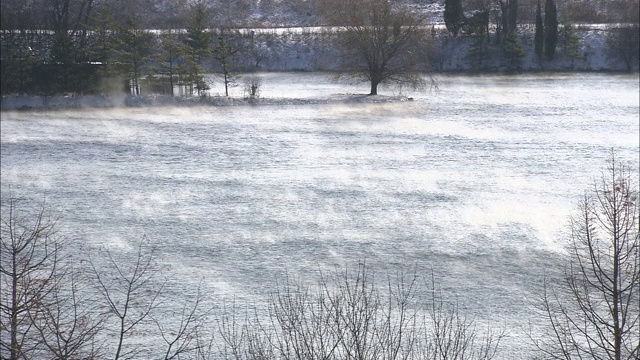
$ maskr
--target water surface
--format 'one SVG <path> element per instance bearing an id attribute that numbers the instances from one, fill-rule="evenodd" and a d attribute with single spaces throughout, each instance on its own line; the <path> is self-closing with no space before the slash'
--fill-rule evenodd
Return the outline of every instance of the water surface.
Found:
<path id="1" fill-rule="evenodd" d="M 584 192 L 601 172 L 612 148 L 637 169 L 639 145 L 639 82 L 637 76 L 559 74 L 546 76 L 446 76 L 439 78 L 439 91 L 408 94 L 416 101 L 386 104 L 342 104 L 258 106 L 3 112 L 1 124 L 1 198 L 12 196 L 42 201 L 62 216 L 63 234 L 89 248 L 109 247 L 115 251 L 131 251 L 144 234 L 159 247 L 158 257 L 177 281 L 194 287 L 203 279 L 206 291 L 213 296 L 232 296 L 259 304 L 285 271 L 315 280 L 317 270 L 362 261 L 382 270 L 414 265 L 426 273 L 433 270 L 447 297 L 458 300 L 469 314 L 504 325 L 511 335 L 505 342 L 505 359 L 525 348 L 521 331 L 531 316 L 530 304 L 538 295 L 543 275 L 556 276 L 569 216 Z M 318 74 L 267 74 L 262 95 L 285 98 L 325 96 L 366 91 L 366 87 L 334 85 Z"/>

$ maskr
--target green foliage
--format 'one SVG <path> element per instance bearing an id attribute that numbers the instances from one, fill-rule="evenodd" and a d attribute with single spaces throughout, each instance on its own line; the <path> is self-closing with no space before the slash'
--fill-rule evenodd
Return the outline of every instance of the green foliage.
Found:
<path id="1" fill-rule="evenodd" d="M 186 57 L 188 50 L 185 44 L 180 41 L 178 34 L 171 30 L 166 30 L 159 37 L 159 50 L 155 59 L 157 64 L 153 71 L 160 76 L 163 81 L 167 80 L 169 84 L 163 84 L 160 88 L 162 93 L 168 93 L 174 96 L 174 88 L 176 84 L 176 78 L 185 70 L 186 64 Z"/>
<path id="2" fill-rule="evenodd" d="M 153 34 L 140 28 L 140 18 L 136 17 L 131 17 L 126 20 L 127 27 L 123 28 L 119 28 L 116 34 L 113 45 L 113 52 L 116 61 L 124 65 L 124 69 L 131 82 L 131 87 L 135 95 L 140 95 L 140 78 L 143 74 L 152 58 L 154 47 L 154 38 Z"/>
<path id="3" fill-rule="evenodd" d="M 2 37 L 1 86 L 2 94 L 31 94 L 44 95 L 74 93 L 90 93 L 99 91 L 100 74 L 104 69 L 103 65 L 85 61 L 75 52 L 76 48 L 69 38 L 62 38 L 55 34 L 39 33 L 32 33 L 17 31 L 6 31 Z M 63 46 L 69 46 L 69 53 L 65 55 Z M 54 47 L 56 41 L 60 42 Z"/>
<path id="4" fill-rule="evenodd" d="M 501 45 L 503 53 L 504 58 L 508 61 L 509 70 L 515 70 L 519 69 L 521 60 L 526 54 L 526 53 L 519 44 L 515 34 L 513 32 L 502 41 Z"/>
<path id="5" fill-rule="evenodd" d="M 208 12 L 205 5 L 201 0 L 192 6 L 192 16 L 189 23 L 189 27 L 187 29 L 187 37 L 184 42 L 189 46 L 196 55 L 200 56 L 204 56 L 208 54 L 211 42 L 212 42 L 212 35 L 208 28 Z"/>
<path id="6" fill-rule="evenodd" d="M 510 34 L 501 44 L 504 56 L 507 58 L 523 58 L 526 54 L 518 42 L 515 34 Z"/>
<path id="7" fill-rule="evenodd" d="M 215 58 L 221 66 L 223 79 L 225 88 L 225 96 L 229 96 L 229 87 L 235 84 L 235 80 L 233 75 L 231 72 L 232 62 L 239 51 L 232 43 L 228 41 L 227 36 L 223 30 L 219 35 L 217 44 L 213 51 Z"/>
<path id="8" fill-rule="evenodd" d="M 461 0 L 445 0 L 444 17 L 445 24 L 448 31 L 452 33 L 455 37 L 462 28 L 465 22 L 465 18 Z"/>
<path id="9" fill-rule="evenodd" d="M 465 57 L 470 61 L 473 67 L 477 70 L 481 69 L 486 59 L 488 59 L 489 55 L 488 37 L 484 37 L 486 33 L 488 36 L 489 11 L 485 9 L 476 12 L 470 17 L 467 20 L 463 29 L 464 33 L 468 35 L 475 35 L 475 39 L 472 45 L 468 50 Z"/>
<path id="10" fill-rule="evenodd" d="M 187 48 L 189 64 L 188 68 L 188 80 L 193 83 L 199 95 L 209 88 L 204 80 L 202 76 L 202 58 L 210 55 L 211 51 L 210 47 L 213 37 L 208 28 L 209 16 L 205 2 L 201 0 L 194 3 L 191 7 L 192 15 L 190 19 L 185 41 Z"/>
<path id="11" fill-rule="evenodd" d="M 52 65 L 47 67 L 51 73 L 40 74 L 38 79 L 42 80 L 46 79 L 51 82 L 45 86 L 48 92 L 58 93 L 73 92 L 77 92 L 84 87 L 85 79 L 81 77 L 79 67 L 86 62 L 86 49 L 80 45 L 81 39 L 75 32 L 64 30 L 59 30 L 54 32 L 52 41 L 49 47 L 49 51 L 47 63 Z"/>
<path id="12" fill-rule="evenodd" d="M 489 21 L 489 11 L 485 9 L 475 12 L 472 16 L 466 19 L 463 27 L 462 28 L 463 32 L 467 35 L 483 35 L 487 33 Z"/>
<path id="13" fill-rule="evenodd" d="M 545 55 L 548 60 L 553 60 L 555 56 L 556 49 L 558 37 L 558 27 L 557 12 L 556 5 L 554 0 L 546 0 L 545 7 L 544 32 L 544 41 Z"/>
<path id="14" fill-rule="evenodd" d="M 475 70 L 479 70 L 483 67 L 484 63 L 490 56 L 490 49 L 487 41 L 484 36 L 480 35 L 475 40 L 472 45 L 468 50 L 465 57 L 470 61 Z"/>
<path id="15" fill-rule="evenodd" d="M 572 68 L 574 60 L 580 56 L 580 48 L 581 44 L 579 39 L 576 33 L 575 29 L 571 23 L 564 21 L 562 28 L 562 39 L 563 45 L 564 55 L 572 59 Z"/>
<path id="16" fill-rule="evenodd" d="M 51 47 L 50 58 L 51 62 L 67 64 L 74 63 L 76 60 L 76 54 L 77 50 L 73 40 L 68 32 L 57 32 L 54 36 L 53 42 Z"/>
<path id="17" fill-rule="evenodd" d="M 534 42 L 534 47 L 536 56 L 541 59 L 544 53 L 544 27 L 541 9 L 540 1 L 538 1 L 536 11 L 535 31 Z"/>
<path id="18" fill-rule="evenodd" d="M 2 43 L 1 80 L 1 86 L 2 94 L 19 93 L 27 93 L 34 86 L 33 67 L 41 61 L 36 57 L 29 41 L 25 35 L 15 31 L 10 31 L 4 34 L 4 38 Z"/>
<path id="19" fill-rule="evenodd" d="M 87 58 L 90 61 L 106 63 L 110 60 L 111 55 L 111 48 L 115 41 L 114 38 L 117 31 L 116 23 L 113 17 L 112 9 L 108 7 L 99 7 L 97 11 L 90 30 L 92 35 L 88 37 Z"/>

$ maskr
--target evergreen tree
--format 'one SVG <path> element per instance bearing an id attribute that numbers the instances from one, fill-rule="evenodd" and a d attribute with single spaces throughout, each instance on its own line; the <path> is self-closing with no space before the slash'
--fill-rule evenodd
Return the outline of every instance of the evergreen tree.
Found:
<path id="1" fill-rule="evenodd" d="M 538 1 L 536 11 L 535 34 L 534 41 L 535 53 L 539 58 L 543 58 L 544 48 L 544 28 L 542 15 L 540 1 Z"/>
<path id="2" fill-rule="evenodd" d="M 186 51 L 185 45 L 180 42 L 176 33 L 172 30 L 165 30 L 160 36 L 160 52 L 158 55 L 158 66 L 156 71 L 165 76 L 163 77 L 169 81 L 169 94 L 174 97 L 174 90 L 176 77 L 180 72 L 180 65 L 183 64 Z"/>
<path id="3" fill-rule="evenodd" d="M 77 78 L 74 75 L 76 71 L 77 55 L 77 48 L 71 33 L 67 31 L 60 31 L 55 33 L 50 50 L 49 62 L 54 65 L 51 69 L 54 79 L 51 90 L 58 93 L 62 93 L 72 91 L 75 87 Z"/>
<path id="4" fill-rule="evenodd" d="M 446 27 L 449 32 L 453 33 L 454 37 L 458 35 L 459 30 L 461 29 L 464 24 L 465 20 L 464 13 L 461 0 L 445 0 L 444 19 Z"/>
<path id="5" fill-rule="evenodd" d="M 210 54 L 210 45 L 212 41 L 212 35 L 207 27 L 208 21 L 208 12 L 204 1 L 199 1 L 192 5 L 192 16 L 190 20 L 185 41 L 188 47 L 189 63 L 189 75 L 191 83 L 194 83 L 199 95 L 208 88 L 202 76 L 202 70 L 201 68 L 202 58 Z"/>
<path id="6" fill-rule="evenodd" d="M 548 60 L 553 60 L 555 54 L 558 36 L 558 27 L 557 12 L 556 5 L 554 0 L 546 0 L 545 6 L 544 37 L 544 42 L 545 54 Z"/>
<path id="7" fill-rule="evenodd" d="M 466 24 L 463 30 L 466 34 L 471 35 L 476 37 L 470 48 L 469 48 L 465 57 L 470 60 L 473 67 L 477 70 L 481 69 L 484 64 L 484 61 L 490 57 L 488 42 L 490 40 L 484 35 L 488 33 L 489 11 L 484 8 L 480 11 L 475 13 L 467 19 Z"/>
<path id="8" fill-rule="evenodd" d="M 573 26 L 573 24 L 567 21 L 563 23 L 562 30 L 562 39 L 564 55 L 572 59 L 572 67 L 573 69 L 575 59 L 580 56 L 580 41 Z"/>
<path id="9" fill-rule="evenodd" d="M 521 59 L 527 55 L 520 45 L 515 34 L 511 33 L 502 41 L 501 45 L 504 57 L 507 61 L 507 66 L 510 71 L 519 70 L 521 63 Z"/>
<path id="10" fill-rule="evenodd" d="M 221 67 L 225 90 L 225 96 L 229 96 L 229 86 L 233 86 L 235 83 L 235 79 L 231 71 L 231 60 L 235 57 L 239 50 L 231 44 L 228 40 L 226 36 L 224 31 L 221 31 L 218 37 L 218 43 L 214 50 L 214 57 L 219 63 Z"/>
<path id="11" fill-rule="evenodd" d="M 132 16 L 126 19 L 126 27 L 119 29 L 116 35 L 114 47 L 115 56 L 117 61 L 123 64 L 124 70 L 130 78 L 130 85 L 134 95 L 141 95 L 140 80 L 151 59 L 154 48 L 154 35 L 146 30 L 141 28 L 141 18 L 136 16 Z"/>
<path id="12" fill-rule="evenodd" d="M 32 90 L 35 84 L 34 80 L 34 67 L 42 61 L 35 55 L 31 47 L 31 43 L 24 32 L 10 30 L 6 30 L 3 35 L 0 54 L 1 58 L 0 64 L 1 66 L 0 89 L 2 94 L 21 93 L 27 93 Z"/>

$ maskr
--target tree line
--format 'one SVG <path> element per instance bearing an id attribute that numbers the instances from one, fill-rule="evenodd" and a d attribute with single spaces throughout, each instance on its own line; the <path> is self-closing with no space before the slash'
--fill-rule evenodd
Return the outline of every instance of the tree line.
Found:
<path id="1" fill-rule="evenodd" d="M 238 31 L 221 28 L 213 28 L 209 9 L 202 0 L 191 4 L 189 22 L 185 32 L 173 30 L 161 31 L 157 34 L 143 27 L 141 15 L 133 13 L 117 22 L 113 18 L 109 7 L 96 14 L 91 10 L 93 2 L 86 0 L 74 11 L 68 0 L 61 6 L 62 1 L 54 1 L 52 7 L 53 28 L 48 30 L 32 31 L 12 29 L 3 32 L 2 93 L 37 93 L 45 94 L 68 93 L 96 93 L 116 90 L 141 95 L 141 79 L 151 74 L 160 76 L 154 84 L 157 92 L 173 94 L 176 88 L 188 94 L 200 94 L 209 88 L 203 77 L 205 60 L 215 59 L 225 77 L 225 88 L 232 82 L 229 76 L 232 57 L 238 53 L 240 46 L 246 46 L 249 40 Z"/>
<path id="2" fill-rule="evenodd" d="M 225 23 L 212 24 L 216 9 L 211 9 L 204 0 L 191 2 L 185 31 L 165 30 L 157 34 L 143 27 L 141 17 L 136 14 L 128 14 L 124 20 L 114 21 L 109 8 L 103 9 L 96 16 L 92 1 L 75 2 L 77 8 L 71 6 L 70 0 L 56 0 L 51 7 L 52 26 L 50 30 L 11 29 L 3 32 L 2 93 L 97 93 L 113 87 L 137 95 L 141 94 L 141 79 L 155 80 L 164 92 L 172 94 L 176 88 L 184 93 L 202 95 L 210 88 L 203 74 L 214 71 L 220 73 L 227 97 L 230 86 L 237 85 L 234 73 L 240 70 L 251 72 L 258 68 L 265 52 L 256 42 L 255 31 L 243 31 Z M 371 83 L 371 95 L 377 94 L 377 85 L 386 82 L 419 86 L 422 82 L 419 73 L 425 71 L 427 42 L 424 17 L 412 14 L 407 7 L 394 5 L 388 0 L 360 0 L 347 3 L 325 0 L 318 5 L 318 10 L 334 30 L 317 34 L 324 46 L 340 48 L 342 55 L 336 58 L 346 73 Z M 246 87 L 250 95 L 255 95 L 259 82 L 250 80 Z"/>
<path id="3" fill-rule="evenodd" d="M 231 14 L 237 14 L 239 10 L 220 5 L 212 7 L 210 1 L 198 0 L 185 4 L 184 30 L 148 30 L 141 11 L 115 17 L 115 2 L 90 0 L 54 0 L 42 5 L 45 28 L 17 24 L 2 31 L 2 94 L 46 94 L 125 92 L 135 95 L 142 95 L 143 87 L 155 93 L 195 95 L 205 95 L 212 84 L 204 74 L 217 73 L 228 97 L 230 88 L 239 84 L 238 72 L 256 72 L 268 56 L 270 40 L 259 32 L 239 29 Z M 386 0 L 354 0 L 350 1 L 316 0 L 312 8 L 324 22 L 325 30 L 312 33 L 313 40 L 303 44 L 308 50 L 331 53 L 331 70 L 337 70 L 337 79 L 363 81 L 370 83 L 370 94 L 375 96 L 381 83 L 420 88 L 429 83 L 429 71 L 440 70 L 455 49 L 457 38 L 464 37 L 472 41 L 465 58 L 478 70 L 485 69 L 490 59 L 498 58 L 507 70 L 519 70 L 526 53 L 520 42 L 527 39 L 527 24 L 522 22 L 522 4 L 517 0 L 500 0 L 495 3 L 463 4 L 461 0 L 445 0 L 444 21 L 453 39 L 437 32 L 425 14 L 405 4 Z M 539 1 L 536 7 L 535 16 L 534 47 L 541 69 L 556 57 L 556 49 L 561 46 L 564 55 L 574 61 L 586 55 L 568 15 L 560 22 L 555 0 L 545 0 L 544 15 Z M 624 62 L 629 71 L 637 67 L 639 35 L 637 16 L 633 23 L 611 29 L 607 39 L 610 55 Z M 244 82 L 245 95 L 258 96 L 260 80 L 249 76 Z"/>
<path id="4" fill-rule="evenodd" d="M 467 58 L 473 63 L 475 68 L 481 69 L 492 55 L 491 32 L 495 35 L 494 43 L 499 49 L 508 69 L 519 70 L 521 59 L 527 55 L 520 43 L 528 38 L 527 33 L 533 25 L 533 48 L 542 70 L 546 62 L 551 62 L 556 58 L 558 47 L 562 48 L 563 55 L 570 58 L 572 68 L 576 60 L 584 56 L 584 47 L 576 33 L 575 22 L 581 22 L 601 19 L 581 17 L 582 13 L 575 2 L 562 2 L 562 12 L 560 16 L 556 0 L 544 0 L 544 7 L 539 0 L 535 4 L 534 19 L 529 13 L 532 6 L 531 1 L 521 0 L 506 0 L 471 2 L 463 4 L 462 0 L 445 0 L 443 17 L 447 29 L 455 39 L 459 34 L 476 39 L 467 52 Z M 638 60 L 639 48 L 637 44 L 640 40 L 638 2 L 634 1 L 612 2 L 611 15 L 624 25 L 610 28 L 606 38 L 609 57 L 620 60 L 625 64 L 627 71 L 631 71 Z M 588 2 L 580 2 L 580 6 L 593 5 Z M 463 6 L 468 6 L 466 11 Z"/>

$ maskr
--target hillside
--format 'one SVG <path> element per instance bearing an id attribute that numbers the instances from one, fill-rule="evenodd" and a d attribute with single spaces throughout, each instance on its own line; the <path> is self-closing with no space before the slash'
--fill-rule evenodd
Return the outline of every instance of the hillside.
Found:
<path id="1" fill-rule="evenodd" d="M 54 28 L 61 18 L 69 20 L 83 19 L 93 26 L 107 20 L 125 24 L 128 17 L 135 17 L 140 19 L 142 27 L 158 29 L 177 28 L 185 28 L 189 22 L 191 0 L 3 0 L 0 4 L 1 28 L 5 30 L 26 28 L 31 29 Z M 320 9 L 323 0 L 201 0 L 209 10 L 211 26 L 250 27 L 285 27 L 320 26 L 324 24 Z M 560 20 L 576 23 L 621 23 L 638 22 L 639 0 L 556 0 Z M 393 0 L 394 5 L 407 5 L 413 11 L 426 17 L 433 25 L 443 24 L 442 15 L 444 7 L 444 0 Z M 496 22 L 500 15 L 500 1 L 485 2 L 476 0 L 462 0 L 464 11 L 470 13 L 478 10 L 484 5 L 491 11 L 491 21 Z M 534 23 L 535 9 L 538 0 L 518 0 L 518 23 L 529 24 Z M 67 3 L 67 7 L 61 7 L 67 14 L 56 14 L 56 3 L 60 6 Z"/>

